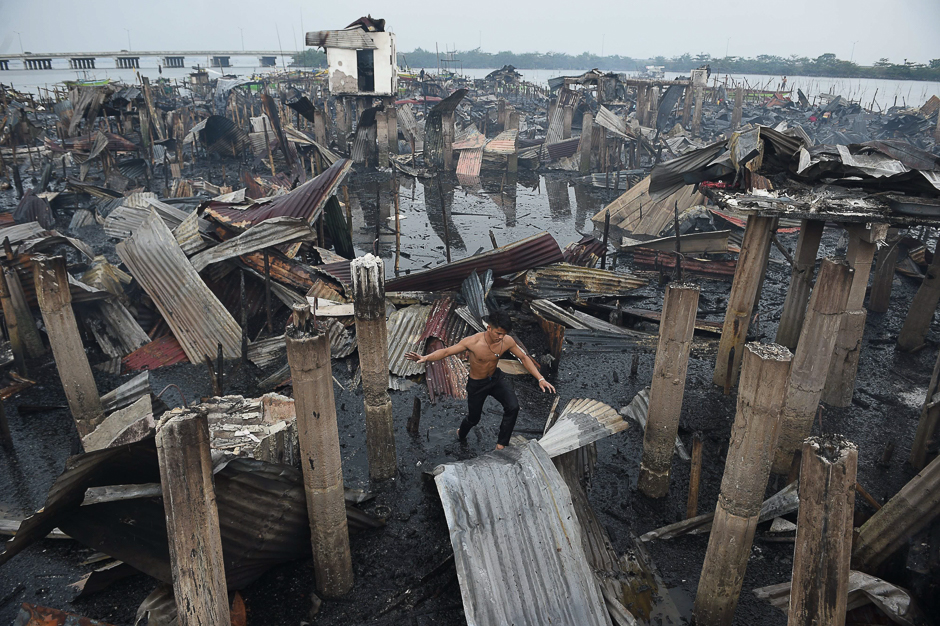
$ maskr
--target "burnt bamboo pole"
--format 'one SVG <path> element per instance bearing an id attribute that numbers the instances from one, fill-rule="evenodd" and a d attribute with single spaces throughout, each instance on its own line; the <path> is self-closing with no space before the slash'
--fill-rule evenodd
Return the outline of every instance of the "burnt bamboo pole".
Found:
<path id="1" fill-rule="evenodd" d="M 738 377 L 745 342 L 752 313 L 758 299 L 759 289 L 762 283 L 763 271 L 769 252 L 773 232 L 774 218 L 752 215 L 748 218 L 729 298 L 716 360 L 713 382 L 720 387 L 733 386 Z"/>
<path id="2" fill-rule="evenodd" d="M 309 306 L 294 304 L 292 324 L 286 334 L 287 356 L 293 382 L 298 435 L 311 538 L 317 593 L 325 597 L 341 597 L 353 587 L 353 575 L 344 494 L 344 488 L 332 375 L 329 333 L 316 328 Z"/>
<path id="3" fill-rule="evenodd" d="M 825 222 L 821 220 L 802 220 L 794 258 L 790 283 L 776 335 L 775 342 L 792 350 L 796 348 L 806 311 L 806 307 L 812 287 L 816 258 L 824 228 Z"/>
<path id="4" fill-rule="evenodd" d="M 700 626 L 730 624 L 738 601 L 771 467 L 788 380 L 792 355 L 786 347 L 775 344 L 748 343 L 745 347 L 736 413 L 719 496 L 694 606 L 695 622 Z"/>
<path id="5" fill-rule="evenodd" d="M 837 436 L 808 438 L 803 445 L 799 493 L 800 504 L 792 574 L 792 581 L 787 626 L 844 626 L 846 614 L 853 532 L 853 518 L 858 455 L 856 446 Z"/>
<path id="6" fill-rule="evenodd" d="M 638 487 L 647 497 L 660 498 L 668 494 L 671 462 L 683 400 L 685 383 L 700 290 L 698 286 L 685 284 L 669 284 L 666 289 L 650 394 L 648 421 L 644 435 L 643 455 L 641 463 Z"/>
<path id="7" fill-rule="evenodd" d="M 938 304 L 940 300 L 940 244 L 935 249 L 932 261 L 925 274 L 922 284 L 912 299 L 909 311 L 898 337 L 898 348 L 904 351 L 913 351 L 922 347 Z"/>
<path id="8" fill-rule="evenodd" d="M 841 320 L 850 289 L 853 271 L 845 260 L 823 259 L 818 278 L 810 299 L 799 342 L 793 358 L 790 380 L 785 403 L 773 469 L 775 473 L 787 474 L 790 469 L 794 453 L 801 448 L 804 439 L 809 436 L 822 394 Z"/>
<path id="9" fill-rule="evenodd" d="M 38 301 L 62 385 L 80 436 L 84 436 L 92 432 L 105 417 L 96 386 L 93 374 L 86 355 L 72 307 L 72 300 L 64 257 L 34 258 L 34 277 Z"/>
<path id="10" fill-rule="evenodd" d="M 180 626 L 218 626 L 230 624 L 229 609 L 218 514 L 213 479 L 213 471 L 206 414 L 186 409 L 178 409 L 157 426 L 156 443 L 166 521 L 174 594 Z"/>
<path id="11" fill-rule="evenodd" d="M 351 266 L 353 294 L 359 357 L 363 384 L 367 443 L 370 477 L 374 480 L 383 480 L 393 478 L 397 466 L 393 425 L 392 405 L 388 392 L 388 346 L 385 307 L 385 288 L 384 265 L 382 259 L 371 254 L 352 260 Z"/>

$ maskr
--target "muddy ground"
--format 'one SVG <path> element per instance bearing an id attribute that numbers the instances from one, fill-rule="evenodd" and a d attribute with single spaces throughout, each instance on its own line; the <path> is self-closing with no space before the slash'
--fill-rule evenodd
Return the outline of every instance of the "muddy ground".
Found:
<path id="1" fill-rule="evenodd" d="M 471 433 L 467 447 L 455 443 L 453 433 L 465 411 L 464 401 L 445 400 L 431 406 L 424 382 L 393 394 L 399 474 L 393 481 L 370 485 L 367 471 L 361 389 L 349 389 L 357 356 L 334 362 L 334 373 L 343 387 L 335 387 L 346 486 L 370 489 L 376 496 L 362 508 L 387 519 L 387 527 L 353 536 L 351 541 L 356 584 L 346 599 L 324 602 L 316 617 L 310 617 L 313 571 L 309 557 L 277 567 L 243 591 L 250 624 L 464 624 L 460 593 L 452 567 L 420 584 L 452 551 L 439 498 L 426 472 L 440 463 L 483 454 L 494 447 L 500 415 L 498 404 L 488 400 L 480 426 Z M 427 180 L 402 189 L 402 250 L 411 256 L 400 260 L 403 271 L 441 263 L 445 236 L 438 198 L 454 193 L 447 233 L 455 259 L 490 247 L 488 231 L 492 229 L 502 244 L 545 229 L 553 233 L 562 247 L 593 228 L 589 218 L 607 202 L 604 191 L 567 184 L 566 179 L 552 175 L 525 179 L 514 187 L 516 202 L 507 204 L 505 182 L 487 182 L 482 191 L 450 190 Z M 915 354 L 898 353 L 894 342 L 917 284 L 897 275 L 888 314 L 868 316 L 854 405 L 846 409 L 824 408 L 822 429 L 843 434 L 859 446 L 859 483 L 883 503 L 914 475 L 906 461 L 938 346 L 937 325 L 932 326 L 927 348 Z M 77 433 L 66 409 L 34 414 L 20 413 L 20 405 L 66 405 L 51 354 L 30 368 L 39 383 L 5 403 L 16 453 L 0 452 L 0 508 L 22 515 L 39 508 L 69 454 L 78 448 Z M 95 568 L 83 563 L 93 552 L 70 540 L 43 540 L 0 568 L 0 623 L 11 623 L 21 601 L 56 607 L 115 624 L 133 624 L 136 609 L 157 583 L 143 574 L 124 580 L 97 594 L 73 601 L 75 592 L 67 586 Z M 685 517 L 689 464 L 674 458 L 669 496 L 656 502 L 635 491 L 642 448 L 642 432 L 635 424 L 625 432 L 598 443 L 598 467 L 588 497 L 619 553 L 631 548 L 631 537 Z M 736 399 L 712 385 L 713 354 L 699 350 L 691 358 L 680 429 L 682 440 L 690 447 L 693 432 L 701 432 L 705 442 L 699 512 L 710 510 L 716 502 Z M 579 397 L 595 398 L 619 409 L 650 382 L 654 355 L 641 353 L 637 377 L 629 377 L 633 353 L 584 353 L 567 344 L 554 382 L 563 401 Z M 763 542 L 759 527 L 734 624 L 785 624 L 785 615 L 753 597 L 752 588 L 788 580 L 792 565 L 792 544 Z M 375 240 L 391 274 L 395 237 L 382 230 L 390 203 L 382 200 L 385 176 L 354 174 L 350 183 L 357 250 L 371 250 Z M 707 542 L 706 535 L 649 544 L 649 550 L 682 613 L 689 617 Z M 789 266 L 771 262 L 760 305 L 761 321 L 756 338 L 772 341 L 789 282 Z M 533 379 L 514 380 L 522 409 L 515 433 L 531 438 L 540 433 L 553 397 L 539 392 Z M 173 381 L 190 400 L 211 394 L 205 366 L 182 364 L 152 372 L 154 392 Z M 700 315 L 721 321 L 731 281 L 701 279 Z M 244 371 L 234 362 L 228 364 L 228 392 L 255 396 L 258 371 Z M 631 306 L 660 310 L 663 290 L 655 276 L 649 287 L 639 291 Z M 547 350 L 540 330 L 528 324 L 520 329 L 520 336 L 537 357 Z M 423 402 L 420 436 L 411 436 L 404 429 L 416 396 Z M 835 253 L 841 230 L 827 229 L 819 255 Z M 114 248 L 92 228 L 80 235 L 102 253 Z M 108 391 L 131 376 L 113 377 L 94 370 L 100 391 Z M 876 464 L 887 441 L 897 444 L 894 457 L 886 469 Z M 0 205 L 8 210 L 15 206 L 15 191 L 0 192 Z M 856 503 L 857 525 L 873 510 L 859 498 Z M 66 232 L 70 214 L 59 215 L 59 230 Z M 779 237 L 792 252 L 796 234 Z M 771 478 L 768 495 L 784 485 L 782 480 Z M 630 271 L 629 258 L 619 259 L 617 271 Z M 179 403 L 172 390 L 163 397 L 171 407 Z M 557 190 L 562 189 L 568 206 L 558 200 Z M 549 203 L 549 185 L 557 196 Z M 463 249 L 452 244 L 459 235 Z"/>

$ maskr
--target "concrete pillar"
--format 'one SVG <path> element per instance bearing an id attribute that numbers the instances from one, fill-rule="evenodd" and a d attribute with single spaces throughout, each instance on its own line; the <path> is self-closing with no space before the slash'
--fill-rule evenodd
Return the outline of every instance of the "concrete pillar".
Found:
<path id="1" fill-rule="evenodd" d="M 748 343 L 745 348 L 736 414 L 719 496 L 694 606 L 695 623 L 701 626 L 722 626 L 731 623 L 741 589 L 771 467 L 788 380 L 792 355 L 787 348 L 776 344 Z"/>
<path id="2" fill-rule="evenodd" d="M 794 258 L 790 283 L 780 320 L 775 342 L 793 350 L 796 348 L 805 315 L 806 306 L 812 287 L 816 258 L 825 222 L 820 220 L 803 220 L 801 226 Z"/>
<path id="3" fill-rule="evenodd" d="M 857 447 L 838 436 L 808 438 L 803 445 L 799 492 L 800 503 L 793 566 L 787 626 L 843 626 L 845 622 L 852 548 L 854 503 L 857 468 Z"/>
<path id="4" fill-rule="evenodd" d="M 64 257 L 34 258 L 34 277 L 37 296 L 58 371 L 79 435 L 83 437 L 92 432 L 104 418 L 104 413 L 95 383 L 71 305 L 71 296 Z"/>
<path id="5" fill-rule="evenodd" d="M 744 90 L 744 86 L 738 86 L 735 91 L 735 98 L 731 124 L 732 131 L 738 129 L 741 125 L 743 113 Z"/>
<path id="6" fill-rule="evenodd" d="M 912 299 L 909 311 L 898 337 L 898 348 L 904 351 L 913 351 L 923 346 L 940 299 L 940 245 L 936 245 L 932 261 L 925 274 L 925 278 L 917 292 Z"/>
<path id="7" fill-rule="evenodd" d="M 298 436 L 301 452 L 301 463 L 311 536 L 317 593 L 325 597 L 341 597 L 354 586 L 344 494 L 344 487 L 331 364 L 329 333 L 316 328 L 309 306 L 295 304 L 292 323 L 286 334 L 287 356 L 293 383 Z"/>
<path id="8" fill-rule="evenodd" d="M 666 289 L 650 394 L 648 420 L 644 436 L 643 452 L 638 487 L 647 497 L 660 498 L 668 493 L 671 462 L 681 412 L 688 362 L 695 323 L 700 290 L 698 286 L 683 284 L 669 284 Z"/>
<path id="9" fill-rule="evenodd" d="M 585 175 L 590 173 L 591 169 L 592 135 L 593 137 L 593 116 L 590 112 L 584 114 L 582 125 L 582 132 L 578 148 L 580 161 L 579 170 L 580 174 Z"/>
<path id="10" fill-rule="evenodd" d="M 773 470 L 777 473 L 788 474 L 794 455 L 810 432 L 820 401 L 851 284 L 853 271 L 845 260 L 825 259 L 822 263 L 819 276 L 811 296 L 805 320 L 794 357 Z"/>
<path id="11" fill-rule="evenodd" d="M 369 254 L 352 261 L 351 266 L 353 294 L 365 406 L 366 430 L 370 477 L 374 480 L 384 480 L 395 476 L 397 462 L 396 458 L 393 423 L 392 405 L 388 392 L 388 346 L 385 310 L 384 264 L 381 258 Z"/>
<path id="12" fill-rule="evenodd" d="M 774 218 L 752 215 L 747 218 L 747 224 L 736 268 L 721 335 L 713 380 L 715 384 L 724 387 L 730 387 L 734 385 L 738 377 L 749 324 L 758 297 L 771 242 Z"/>
<path id="13" fill-rule="evenodd" d="M 397 112 L 395 106 L 386 106 L 388 133 L 388 143 L 390 154 L 399 154 L 398 132 L 397 117 Z"/>
<path id="14" fill-rule="evenodd" d="M 178 408 L 166 421 L 162 421 L 156 431 L 156 444 L 166 520 L 175 601 L 179 626 L 218 626 L 231 624 L 213 474 L 206 414 Z"/>

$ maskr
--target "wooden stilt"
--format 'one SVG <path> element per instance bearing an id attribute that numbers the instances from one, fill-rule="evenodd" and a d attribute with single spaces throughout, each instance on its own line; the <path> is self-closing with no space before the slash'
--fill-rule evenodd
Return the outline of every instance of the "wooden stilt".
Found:
<path id="1" fill-rule="evenodd" d="M 935 249 L 932 262 L 926 272 L 923 282 L 912 300 L 909 311 L 898 337 L 898 348 L 904 351 L 913 351 L 923 346 L 928 331 L 940 298 L 940 244 Z"/>
<path id="2" fill-rule="evenodd" d="M 585 113 L 583 118 L 581 139 L 578 146 L 580 160 L 579 171 L 582 175 L 590 174 L 591 168 L 591 159 L 593 126 L 593 117 L 591 113 Z"/>
<path id="3" fill-rule="evenodd" d="M 781 316 L 775 341 L 779 344 L 787 347 L 792 350 L 796 348 L 805 315 L 806 307 L 812 287 L 816 258 L 825 222 L 820 220 L 802 220 L 795 253 L 790 284 Z"/>
<path id="4" fill-rule="evenodd" d="M 868 311 L 880 313 L 888 312 L 892 287 L 899 250 L 897 240 L 897 229 L 890 229 L 888 235 L 888 244 L 879 249 L 877 254 L 869 299 Z"/>
<path id="5" fill-rule="evenodd" d="M 912 445 L 910 457 L 910 463 L 915 470 L 921 470 L 927 463 L 927 451 L 935 438 L 937 425 L 940 420 L 940 397 L 935 402 L 935 397 L 940 387 L 940 353 L 938 356 L 927 391 Z"/>
<path id="6" fill-rule="evenodd" d="M 378 166 L 381 168 L 387 168 L 389 165 L 389 148 L 388 125 L 388 119 L 385 111 L 378 111 L 375 116 L 376 124 L 376 144 L 378 155 Z"/>
<path id="7" fill-rule="evenodd" d="M 735 91 L 735 97 L 733 113 L 732 112 L 731 126 L 732 130 L 737 130 L 741 125 L 743 113 L 744 90 L 744 86 L 738 86 Z"/>

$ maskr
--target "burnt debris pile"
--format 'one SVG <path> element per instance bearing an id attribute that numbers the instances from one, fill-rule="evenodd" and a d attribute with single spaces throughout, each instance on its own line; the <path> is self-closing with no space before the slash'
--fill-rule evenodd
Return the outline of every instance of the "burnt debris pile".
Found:
<path id="1" fill-rule="evenodd" d="M 0 296 L 3 324 L 0 345 L 0 532 L 10 537 L 0 556 L 0 618 L 19 624 L 81 623 L 191 624 L 300 623 L 637 624 L 930 624 L 940 612 L 939 361 L 935 314 L 940 298 L 940 127 L 937 95 L 918 107 L 881 107 L 836 95 L 751 86 L 701 69 L 674 79 L 592 71 L 535 84 L 510 65 L 477 79 L 462 77 L 451 54 L 435 72 L 400 69 L 386 22 L 365 16 L 343 29 L 306 33 L 306 43 L 326 50 L 327 69 L 278 71 L 247 77 L 195 71 L 184 81 L 141 77 L 140 84 L 78 82 L 30 93 L 0 85 Z M 472 372 L 465 352 L 425 363 L 413 359 L 485 331 L 496 312 L 508 312 L 522 357 L 494 352 L 501 375 L 516 380 L 522 411 L 511 445 L 494 451 L 490 410 L 465 444 L 455 441 Z M 543 378 L 559 388 L 555 398 L 538 392 Z"/>

